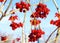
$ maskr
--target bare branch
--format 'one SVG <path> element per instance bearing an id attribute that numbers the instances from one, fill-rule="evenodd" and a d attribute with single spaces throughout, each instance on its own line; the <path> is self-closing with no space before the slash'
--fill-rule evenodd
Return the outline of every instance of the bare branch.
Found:
<path id="1" fill-rule="evenodd" d="M 0 14 L 3 14 L 2 10 L 1 12 L 0 10 Z"/>
<path id="2" fill-rule="evenodd" d="M 58 12 L 59 12 L 59 8 L 56 2 L 56 0 L 52 0 Z"/>
<path id="3" fill-rule="evenodd" d="M 50 34 L 45 43 L 47 43 L 52 35 L 59 27 L 58 27 Z"/>
<path id="4" fill-rule="evenodd" d="M 2 18 L 6 16 L 7 11 L 8 11 L 11 4 L 12 4 L 12 0 L 10 0 L 10 2 L 6 10 L 5 9 L 4 15 L 3 13 L 0 19 L 1 21 L 2 19 Z"/>
<path id="5" fill-rule="evenodd" d="M 10 2 L 7 8 L 4 13 L 5 15 L 9 9 L 10 5 L 12 4 L 12 0 L 10 0 Z"/>
<path id="6" fill-rule="evenodd" d="M 4 0 L 4 2 L 0 7 L 0 13 L 3 14 L 3 11 L 2 10 L 7 0 Z"/>

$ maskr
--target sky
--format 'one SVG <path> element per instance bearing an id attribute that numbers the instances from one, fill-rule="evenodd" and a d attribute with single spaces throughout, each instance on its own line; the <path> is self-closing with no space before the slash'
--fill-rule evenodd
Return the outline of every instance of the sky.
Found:
<path id="1" fill-rule="evenodd" d="M 47 35 L 48 37 L 50 33 L 55 29 L 56 29 L 56 26 L 52 25 L 50 25 L 50 21 L 53 19 L 54 20 L 58 19 L 55 17 L 55 14 L 57 11 L 55 6 L 52 1 L 53 0 L 49 0 L 46 2 L 44 2 L 50 10 L 50 12 L 46 19 L 45 18 L 43 19 L 39 19 L 41 20 L 41 24 L 40 25 L 42 30 L 45 31 L 45 35 L 41 38 L 45 40 L 47 39 Z M 7 34 L 12 35 L 13 35 L 14 38 L 19 37 L 21 37 L 21 34 L 22 28 L 19 28 L 14 31 L 13 32 L 10 26 L 9 26 L 11 22 L 8 20 L 10 16 L 9 14 L 8 16 L 4 17 L 0 22 L 0 33 L 2 33 L 2 35 L 9 35 Z M 31 12 L 31 10 L 27 11 L 26 16 L 25 26 L 24 30 L 25 28 L 25 33 L 28 34 L 30 33 L 31 25 L 30 27 L 30 22 L 29 22 L 31 18 L 30 17 L 30 16 L 32 13 L 33 10 L 34 13 L 36 7 L 34 6 L 32 6 L 32 10 Z M 20 22 L 21 21 L 22 23 L 23 19 L 24 15 L 23 17 L 24 14 L 18 11 L 17 10 L 16 15 L 18 15 L 18 19 L 19 17 L 18 21 L 15 22 Z M 13 2 L 9 10 L 13 9 L 12 8 L 12 7 L 15 8 L 15 3 L 21 1 L 19 0 L 13 0 Z M 29 3 L 33 4 L 37 3 L 41 0 L 31 0 L 31 2 Z M 4 11 L 8 5 L 9 1 L 8 0 L 4 8 L 4 9 L 1 10 Z M 59 6 L 60 6 L 60 0 L 56 0 L 56 1 L 58 5 Z M 57 33 L 53 34 L 54 35 Z M 7 12 L 7 14 L 8 14 L 8 13 Z M 52 35 L 52 37 L 53 37 L 53 36 Z M 59 8 L 59 9 L 60 9 L 60 8 Z"/>

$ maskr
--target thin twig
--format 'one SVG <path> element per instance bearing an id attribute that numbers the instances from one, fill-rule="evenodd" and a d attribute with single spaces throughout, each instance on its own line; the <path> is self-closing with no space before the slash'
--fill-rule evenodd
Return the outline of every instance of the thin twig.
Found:
<path id="1" fill-rule="evenodd" d="M 59 26 L 55 39 L 55 43 L 57 43 L 58 38 L 60 34 L 59 30 L 60 32 L 60 28 Z"/>
<path id="2" fill-rule="evenodd" d="M 58 30 L 54 41 L 56 43 L 57 41 L 58 35 L 59 37 Z"/>
<path id="3" fill-rule="evenodd" d="M 10 5 L 12 4 L 12 0 L 10 0 L 10 2 L 7 8 L 4 13 L 5 15 L 9 9 Z"/>
<path id="4" fill-rule="evenodd" d="M 58 27 L 50 34 L 45 43 L 47 43 L 52 35 L 59 27 Z"/>
<path id="5" fill-rule="evenodd" d="M 58 5 L 55 0 L 52 0 L 58 12 L 59 12 L 59 8 Z"/>
<path id="6" fill-rule="evenodd" d="M 40 0 L 40 3 L 44 3 L 44 0 Z"/>
<path id="7" fill-rule="evenodd" d="M 29 2 L 30 4 L 30 0 L 26 0 L 28 4 Z"/>
<path id="8" fill-rule="evenodd" d="M 25 23 L 26 16 L 26 12 L 24 15 L 24 18 L 23 23 Z"/>
<path id="9" fill-rule="evenodd" d="M 8 0 L 3 1 L 5 2 L 0 6 L 0 13 L 3 14 L 3 11 L 2 10 L 4 6 L 7 1 Z"/>
<path id="10" fill-rule="evenodd" d="M 4 5 L 7 1 L 8 0 L 4 0 Z"/>
<path id="11" fill-rule="evenodd" d="M 4 12 L 0 11 L 1 14 L 4 14 L 2 13 Z"/>
<path id="12" fill-rule="evenodd" d="M 2 6 L 4 6 L 7 1 L 8 0 L 3 1 L 5 2 L 0 6 L 0 10 Z"/>
<path id="13" fill-rule="evenodd" d="M 3 13 L 0 19 L 1 21 L 2 19 L 2 18 L 6 16 L 7 11 L 8 11 L 11 4 L 12 4 L 12 0 L 10 0 L 10 2 L 6 10 L 5 9 L 4 15 Z"/>

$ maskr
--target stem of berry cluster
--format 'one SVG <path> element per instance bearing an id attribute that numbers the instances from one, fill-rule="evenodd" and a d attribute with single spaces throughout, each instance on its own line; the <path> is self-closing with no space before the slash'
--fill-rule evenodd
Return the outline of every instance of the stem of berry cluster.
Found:
<path id="1" fill-rule="evenodd" d="M 30 0 L 25 0 L 29 3 L 30 3 Z"/>
<path id="2" fill-rule="evenodd" d="M 49 40 L 52 35 L 59 27 L 57 27 L 49 36 L 45 42 L 46 43 L 48 43 Z"/>
<path id="3" fill-rule="evenodd" d="M 7 8 L 3 14 L 2 15 L 0 19 L 1 21 L 2 19 L 2 18 L 6 16 L 7 11 L 8 11 L 11 4 L 12 4 L 12 0 L 10 0 L 10 2 Z M 6 3 L 6 2 L 5 1 L 5 3 Z"/>
<path id="4" fill-rule="evenodd" d="M 37 43 L 41 43 L 39 41 L 39 38 L 37 42 Z"/>
<path id="5" fill-rule="evenodd" d="M 25 36 L 24 29 L 22 29 L 22 42 L 20 43 L 25 43 Z"/>
<path id="6" fill-rule="evenodd" d="M 44 0 L 40 0 L 40 3 L 44 3 Z"/>
<path id="7" fill-rule="evenodd" d="M 34 24 L 36 24 L 36 18 L 34 16 Z M 34 29 L 36 29 L 36 25 L 34 25 Z"/>
<path id="8" fill-rule="evenodd" d="M 41 29 L 40 24 L 38 26 L 39 29 Z"/>
<path id="9" fill-rule="evenodd" d="M 31 29 L 29 30 L 32 30 L 32 26 L 31 24 Z M 31 31 L 30 32 L 31 34 Z"/>
<path id="10" fill-rule="evenodd" d="M 28 35 L 26 33 L 25 38 L 25 43 L 28 43 Z"/>
<path id="11" fill-rule="evenodd" d="M 24 33 L 24 28 L 25 28 L 25 19 L 26 19 L 26 12 L 24 13 L 24 20 L 23 20 L 23 29 L 22 29 L 22 43 L 25 43 L 25 33 Z M 26 10 L 25 10 L 26 11 Z"/>

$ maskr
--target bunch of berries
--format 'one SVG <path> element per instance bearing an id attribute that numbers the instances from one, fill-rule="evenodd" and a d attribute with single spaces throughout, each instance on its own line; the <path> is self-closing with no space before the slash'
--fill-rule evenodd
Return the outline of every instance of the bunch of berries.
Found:
<path id="1" fill-rule="evenodd" d="M 21 1 L 20 3 L 16 3 L 16 9 L 20 9 L 20 12 L 25 12 L 26 9 L 28 12 L 30 5 L 31 4 Z"/>
<path id="2" fill-rule="evenodd" d="M 33 30 L 32 30 L 29 36 L 29 40 L 30 42 L 34 42 L 38 40 L 40 37 L 41 39 L 41 37 L 44 33 L 45 32 L 40 29 L 35 29 Z"/>

